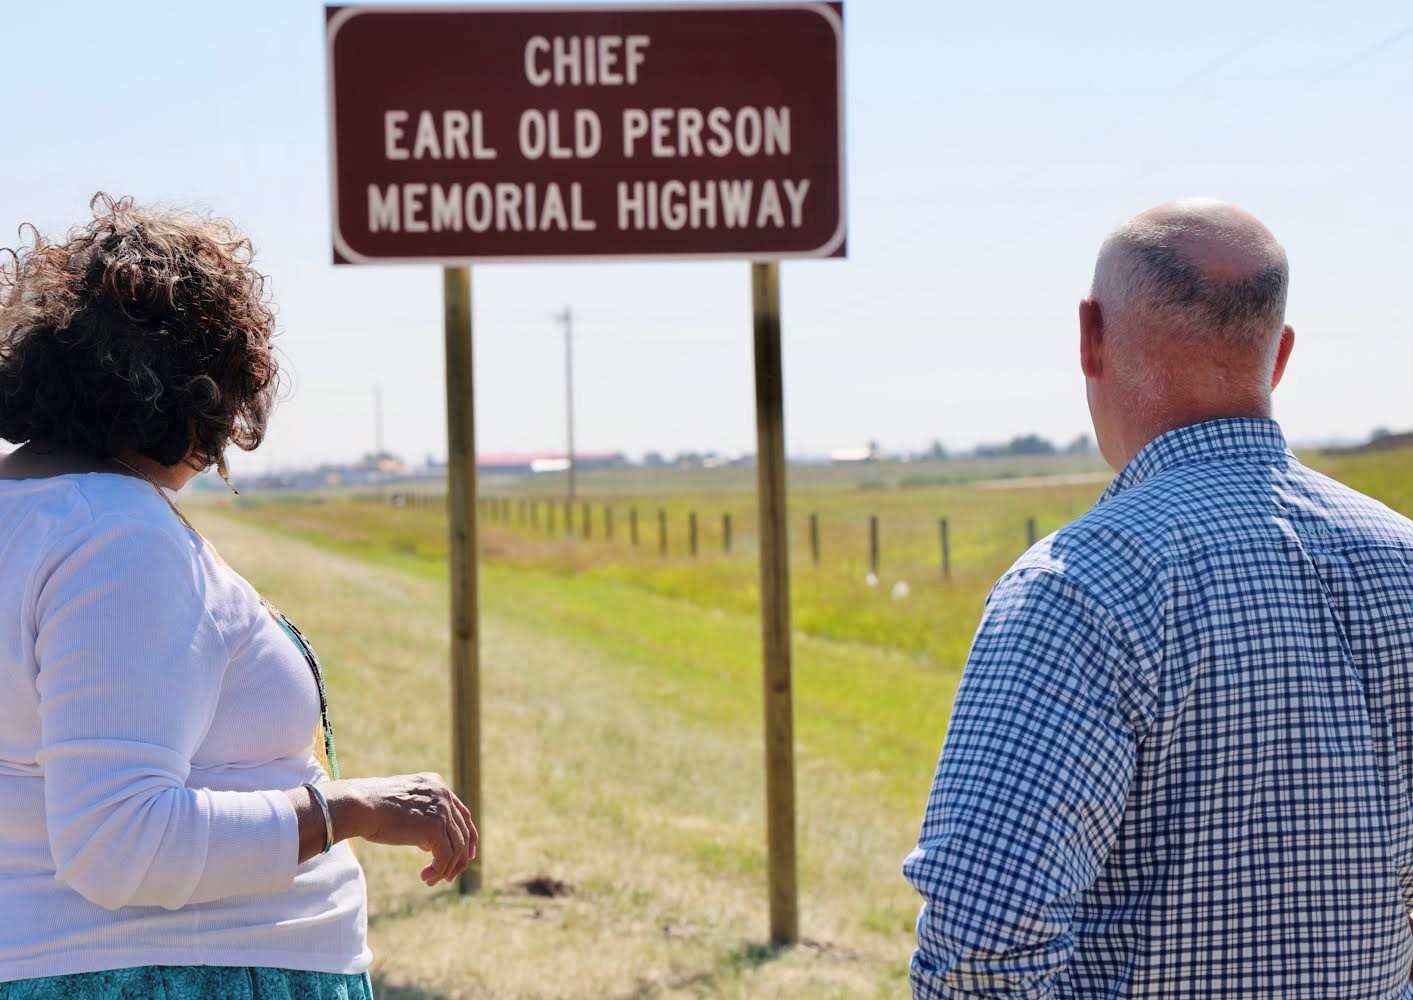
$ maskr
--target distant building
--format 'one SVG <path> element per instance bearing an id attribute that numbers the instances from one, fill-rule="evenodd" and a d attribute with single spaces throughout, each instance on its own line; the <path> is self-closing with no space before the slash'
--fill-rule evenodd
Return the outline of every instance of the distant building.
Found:
<path id="1" fill-rule="evenodd" d="M 488 475 L 525 476 L 545 473 L 566 471 L 568 467 L 568 456 L 563 453 L 506 453 L 478 455 L 477 460 L 477 471 Z M 575 469 L 581 472 L 600 469 L 621 467 L 628 464 L 626 457 L 622 452 L 587 452 L 575 454 Z"/>
<path id="2" fill-rule="evenodd" d="M 364 468 L 380 478 L 390 478 L 406 476 L 410 471 L 408 467 L 402 460 L 390 455 L 371 456 L 364 462 Z"/>
<path id="3" fill-rule="evenodd" d="M 836 449 L 830 452 L 830 461 L 835 464 L 858 464 L 878 461 L 880 456 L 876 447 L 872 445 L 863 447 L 853 447 Z"/>

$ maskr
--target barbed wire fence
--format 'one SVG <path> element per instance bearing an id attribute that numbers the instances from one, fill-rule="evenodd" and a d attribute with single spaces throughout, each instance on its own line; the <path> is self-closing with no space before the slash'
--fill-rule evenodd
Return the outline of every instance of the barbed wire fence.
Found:
<path id="1" fill-rule="evenodd" d="M 720 558 L 749 554 L 737 525 L 750 522 L 727 509 L 704 513 L 691 505 L 679 512 L 678 529 L 682 534 L 673 536 L 673 519 L 668 507 L 651 503 L 570 501 L 531 497 L 484 496 L 478 499 L 478 515 L 486 528 L 517 531 L 550 540 L 619 545 L 646 556 L 689 559 Z M 830 521 L 831 533 L 826 546 L 823 513 L 809 510 L 800 519 L 796 544 L 807 554 L 809 567 L 820 568 L 832 562 L 866 565 L 868 576 L 875 580 L 889 564 L 888 538 L 902 538 L 897 548 L 908 553 L 902 564 L 909 569 L 918 568 L 919 516 L 898 517 L 907 527 L 889 536 L 885 514 L 834 514 Z M 354 493 L 353 502 L 388 505 L 397 509 L 444 510 L 446 497 L 430 492 Z M 941 514 L 930 521 L 935 530 L 932 564 L 941 580 L 952 580 L 954 571 L 952 518 Z M 1040 537 L 1037 516 L 1030 515 L 1015 524 L 1015 556 L 1034 545 Z M 851 529 L 857 530 L 857 548 L 848 544 Z M 705 525 L 710 521 L 717 529 L 708 540 Z"/>

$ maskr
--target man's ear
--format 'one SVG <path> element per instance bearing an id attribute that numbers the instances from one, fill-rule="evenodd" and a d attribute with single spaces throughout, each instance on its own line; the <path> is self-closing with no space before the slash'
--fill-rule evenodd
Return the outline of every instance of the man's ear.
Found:
<path id="1" fill-rule="evenodd" d="M 1276 358 L 1272 379 L 1272 390 L 1276 388 L 1281 381 L 1288 361 L 1294 346 L 1295 332 L 1292 326 L 1288 324 L 1283 328 Z"/>
<path id="2" fill-rule="evenodd" d="M 1099 305 L 1093 298 L 1085 298 L 1079 305 L 1080 347 L 1080 363 L 1083 374 L 1089 378 L 1097 377 L 1103 372 L 1102 353 L 1103 331 L 1102 317 Z"/>

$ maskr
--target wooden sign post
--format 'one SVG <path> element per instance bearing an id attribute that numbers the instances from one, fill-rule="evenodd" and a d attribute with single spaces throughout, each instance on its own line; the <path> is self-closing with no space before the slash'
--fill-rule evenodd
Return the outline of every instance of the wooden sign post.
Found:
<path id="1" fill-rule="evenodd" d="M 771 940 L 786 945 L 798 938 L 788 544 L 778 261 L 844 256 L 843 3 L 766 0 L 753 3 L 730 2 L 458 7 L 326 7 L 332 255 L 336 264 L 429 263 L 443 266 L 448 420 L 454 783 L 487 843 L 481 797 L 475 457 L 469 264 L 486 261 L 738 259 L 752 262 L 757 418 L 767 820 Z M 461 881 L 463 893 L 480 887 L 483 867 L 480 859 Z M 572 530 L 572 491 L 564 510 L 566 532 Z M 666 551 L 665 514 L 659 512 L 660 546 Z M 510 510 L 487 508 L 508 523 Z M 629 522 L 637 544 L 636 510 Z"/>
<path id="2" fill-rule="evenodd" d="M 757 262 L 752 265 L 759 528 L 767 811 L 768 872 L 771 940 L 778 944 L 793 944 L 798 938 L 798 923 L 789 558 L 779 279 L 779 265 L 775 262 Z"/>
<path id="3" fill-rule="evenodd" d="M 479 826 L 482 817 L 481 802 L 478 561 L 475 448 L 470 267 L 445 267 L 443 274 L 447 400 L 449 553 L 451 582 L 451 623 L 453 767 L 453 786 Z M 484 851 L 478 843 L 477 857 L 459 879 L 459 891 L 466 895 L 481 888 L 483 877 Z"/>

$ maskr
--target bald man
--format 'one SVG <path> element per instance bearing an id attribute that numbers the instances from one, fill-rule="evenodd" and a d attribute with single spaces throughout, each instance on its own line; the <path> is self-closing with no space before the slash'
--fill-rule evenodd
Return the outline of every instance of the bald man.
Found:
<path id="1" fill-rule="evenodd" d="M 1080 361 L 1097 438 L 1117 477 L 1094 509 L 1034 547 L 999 581 L 989 598 L 956 699 L 917 847 L 903 871 L 924 899 L 911 971 L 914 997 L 1409 998 L 1413 941 L 1405 915 L 1413 903 L 1413 522 L 1299 464 L 1271 416 L 1271 396 L 1291 355 L 1295 335 L 1284 319 L 1288 274 L 1284 250 L 1260 221 L 1229 203 L 1191 199 L 1154 208 L 1117 228 L 1100 249 L 1091 295 L 1079 305 Z"/>

